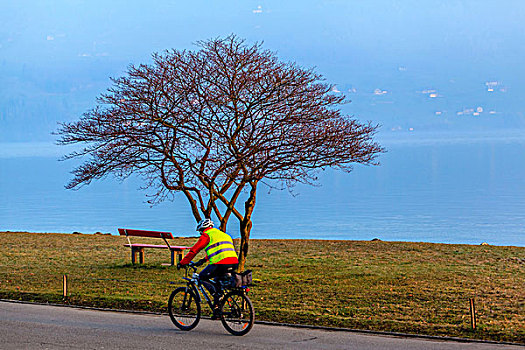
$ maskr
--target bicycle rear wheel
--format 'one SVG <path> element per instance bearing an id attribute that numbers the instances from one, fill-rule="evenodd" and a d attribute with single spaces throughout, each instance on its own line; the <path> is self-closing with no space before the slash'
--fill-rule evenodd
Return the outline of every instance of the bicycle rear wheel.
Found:
<path id="1" fill-rule="evenodd" d="M 254 323 L 254 309 L 250 300 L 243 291 L 230 291 L 223 299 L 221 303 L 221 321 L 226 330 L 233 335 L 240 336 L 247 334 L 251 329 Z"/>
<path id="2" fill-rule="evenodd" d="M 180 287 L 173 291 L 169 297 L 168 306 L 168 310 L 171 320 L 175 325 L 177 327 L 182 330 L 188 331 L 196 327 L 201 317 L 201 309 L 200 304 L 193 290 L 185 287 Z"/>

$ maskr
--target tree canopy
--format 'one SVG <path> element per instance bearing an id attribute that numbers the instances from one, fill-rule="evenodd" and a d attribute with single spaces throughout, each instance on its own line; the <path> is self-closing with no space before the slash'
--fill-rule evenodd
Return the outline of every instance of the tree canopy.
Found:
<path id="1" fill-rule="evenodd" d="M 60 144 L 82 144 L 84 149 L 67 155 L 66 159 L 80 157 L 88 159 L 73 171 L 73 178 L 66 188 L 76 188 L 112 174 L 123 179 L 133 174 L 144 178 L 144 187 L 149 189 L 153 202 L 159 202 L 178 192 L 185 194 L 195 219 L 216 216 L 223 231 L 232 214 L 239 221 L 241 238 L 240 257 L 242 270 L 246 259 L 258 184 L 287 187 L 300 183 L 314 183 L 319 171 L 330 167 L 350 172 L 354 163 L 374 165 L 378 154 L 384 150 L 373 140 L 378 125 L 363 123 L 342 113 L 339 107 L 347 101 L 342 94 L 334 94 L 330 85 L 312 69 L 304 69 L 292 62 L 281 62 L 273 52 L 264 49 L 260 43 L 250 45 L 232 34 L 228 37 L 199 42 L 197 51 L 172 50 L 152 55 L 152 63 L 130 66 L 126 75 L 112 80 L 114 85 L 98 98 L 96 107 L 84 114 L 78 121 L 62 124 L 58 131 Z M 245 206 L 236 205 L 241 197 Z"/>

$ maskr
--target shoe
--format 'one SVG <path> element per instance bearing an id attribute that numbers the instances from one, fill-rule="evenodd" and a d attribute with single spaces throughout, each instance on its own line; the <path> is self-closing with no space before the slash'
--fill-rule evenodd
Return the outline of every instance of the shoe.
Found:
<path id="1" fill-rule="evenodd" d="M 214 309 L 218 309 L 219 307 L 222 295 L 218 294 L 214 294 L 213 297 L 213 304 L 212 304 Z"/>
<path id="2" fill-rule="evenodd" d="M 218 308 L 214 308 L 216 309 L 213 309 L 213 314 L 211 318 L 211 320 L 216 320 L 220 319 L 220 310 Z"/>

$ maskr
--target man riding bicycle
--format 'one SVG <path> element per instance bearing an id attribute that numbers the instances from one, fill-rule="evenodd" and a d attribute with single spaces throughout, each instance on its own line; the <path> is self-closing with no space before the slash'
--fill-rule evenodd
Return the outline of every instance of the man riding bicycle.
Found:
<path id="1" fill-rule="evenodd" d="M 206 254 L 206 258 L 201 260 L 198 264 L 201 264 L 208 260 L 210 264 L 200 272 L 199 277 L 201 281 L 208 281 L 212 278 L 219 277 L 237 268 L 238 264 L 238 258 L 234 247 L 232 238 L 227 234 L 213 227 L 215 223 L 210 219 L 206 218 L 198 223 L 196 229 L 201 235 L 199 239 L 182 260 L 177 265 L 177 269 L 190 263 L 197 253 L 204 249 Z M 215 306 L 218 304 L 218 291 L 214 288 L 221 288 L 218 284 L 215 286 L 205 283 L 206 288 L 214 295 Z"/>

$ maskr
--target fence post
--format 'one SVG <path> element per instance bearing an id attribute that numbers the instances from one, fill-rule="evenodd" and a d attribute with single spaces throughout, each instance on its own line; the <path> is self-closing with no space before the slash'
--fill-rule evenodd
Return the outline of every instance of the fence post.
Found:
<path id="1" fill-rule="evenodd" d="M 471 327 L 474 331 L 476 328 L 476 315 L 474 298 L 470 298 L 469 300 L 470 304 L 470 309 L 471 323 Z"/>
<path id="2" fill-rule="evenodd" d="M 65 273 L 63 276 L 63 297 L 66 298 L 67 296 L 67 276 Z"/>

